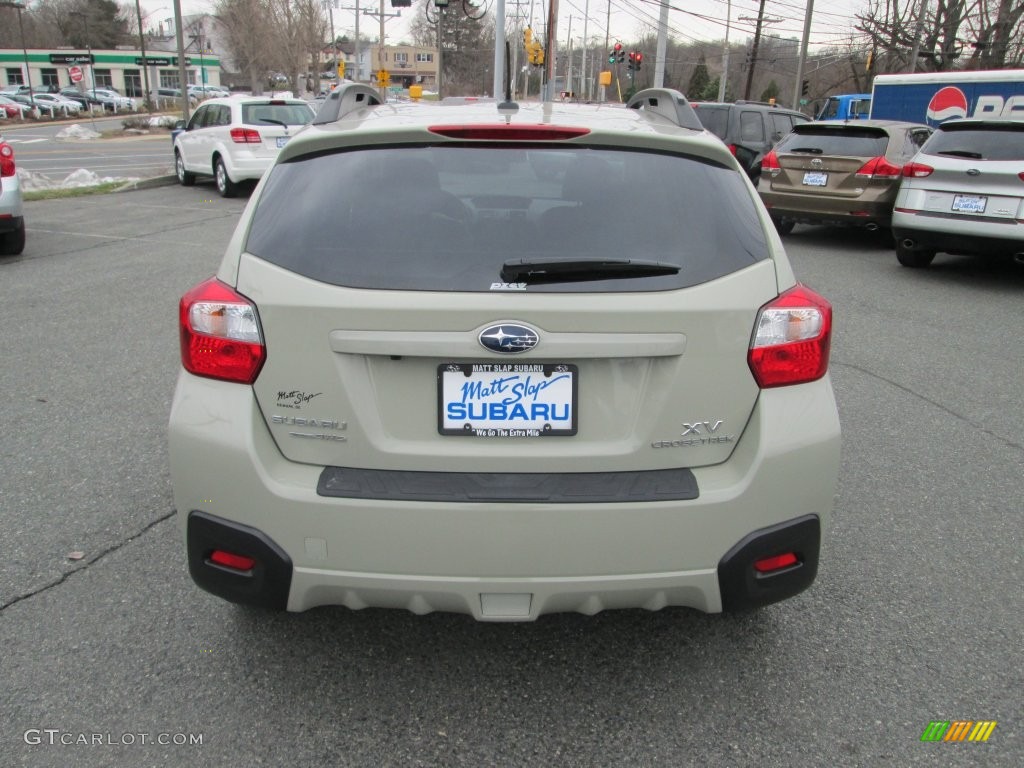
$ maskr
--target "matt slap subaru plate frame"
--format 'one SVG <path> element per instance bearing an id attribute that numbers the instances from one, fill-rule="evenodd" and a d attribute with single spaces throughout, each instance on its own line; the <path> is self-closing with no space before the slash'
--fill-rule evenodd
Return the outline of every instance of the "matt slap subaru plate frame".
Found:
<path id="1" fill-rule="evenodd" d="M 441 435 L 481 437 L 508 439 L 576 435 L 578 422 L 578 367 L 573 364 L 477 361 L 444 363 L 437 367 L 437 407 L 438 431 Z"/>

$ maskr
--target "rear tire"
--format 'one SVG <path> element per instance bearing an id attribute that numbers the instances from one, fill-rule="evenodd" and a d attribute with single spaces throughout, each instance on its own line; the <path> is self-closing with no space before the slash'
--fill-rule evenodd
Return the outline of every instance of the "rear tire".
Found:
<path id="1" fill-rule="evenodd" d="M 912 250 L 905 247 L 900 243 L 896 244 L 896 255 L 899 262 L 902 266 L 912 268 L 926 268 L 932 263 L 936 252 L 933 250 Z"/>
<path id="2" fill-rule="evenodd" d="M 215 162 L 214 169 L 215 180 L 218 191 L 222 197 L 227 198 L 236 197 L 239 192 L 239 188 L 237 184 L 231 180 L 224 163 L 222 159 L 218 157 Z"/>
<path id="3" fill-rule="evenodd" d="M 26 233 L 23 219 L 18 228 L 13 231 L 0 235 L 0 255 L 7 256 L 12 256 L 21 254 L 24 249 L 26 241 Z"/>
<path id="4" fill-rule="evenodd" d="M 788 220 L 772 217 L 773 224 L 780 235 L 787 235 L 791 233 L 795 225 L 795 222 Z"/>
<path id="5" fill-rule="evenodd" d="M 185 170 L 183 160 L 179 152 L 175 151 L 175 164 L 176 174 L 180 184 L 183 186 L 192 186 L 196 183 L 196 178 L 195 174 Z"/>

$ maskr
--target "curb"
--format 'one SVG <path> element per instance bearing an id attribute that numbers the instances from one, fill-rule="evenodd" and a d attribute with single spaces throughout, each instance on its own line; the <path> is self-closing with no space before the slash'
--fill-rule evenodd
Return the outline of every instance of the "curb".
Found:
<path id="1" fill-rule="evenodd" d="M 112 191 L 116 193 L 138 190 L 150 189 L 173 185 L 178 183 L 177 175 L 173 175 L 162 176 L 145 179 L 134 180 L 126 183 Z"/>

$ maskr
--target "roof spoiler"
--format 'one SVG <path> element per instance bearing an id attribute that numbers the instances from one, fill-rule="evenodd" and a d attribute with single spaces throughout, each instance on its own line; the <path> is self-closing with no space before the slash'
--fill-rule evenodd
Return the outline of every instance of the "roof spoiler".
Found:
<path id="1" fill-rule="evenodd" d="M 639 91 L 627 102 L 626 107 L 632 109 L 643 109 L 659 115 L 681 127 L 699 131 L 703 131 L 704 127 L 684 95 L 677 90 L 665 88 L 650 88 Z"/>
<path id="2" fill-rule="evenodd" d="M 310 124 L 317 125 L 335 122 L 347 114 L 363 107 L 374 106 L 384 103 L 380 93 L 375 89 L 365 84 L 359 83 L 347 83 L 340 86 L 330 93 Z"/>

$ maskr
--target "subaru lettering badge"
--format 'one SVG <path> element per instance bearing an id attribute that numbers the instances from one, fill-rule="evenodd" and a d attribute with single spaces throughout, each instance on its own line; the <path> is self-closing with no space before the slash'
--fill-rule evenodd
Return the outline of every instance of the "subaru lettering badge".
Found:
<path id="1" fill-rule="evenodd" d="M 495 352 L 513 354 L 525 352 L 534 348 L 539 340 L 539 334 L 534 330 L 526 326 L 513 323 L 507 323 L 488 327 L 481 332 L 478 338 L 481 345 L 487 349 Z"/>

